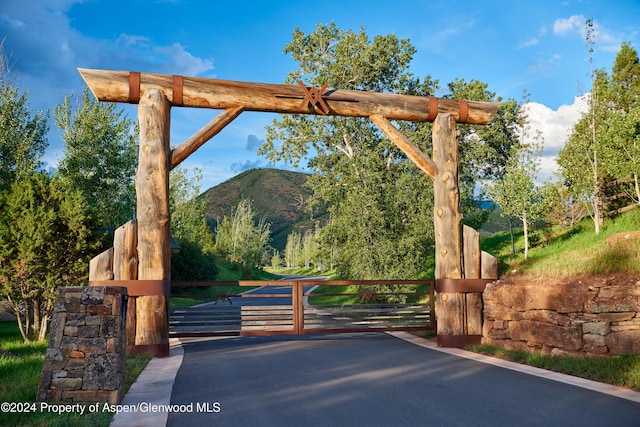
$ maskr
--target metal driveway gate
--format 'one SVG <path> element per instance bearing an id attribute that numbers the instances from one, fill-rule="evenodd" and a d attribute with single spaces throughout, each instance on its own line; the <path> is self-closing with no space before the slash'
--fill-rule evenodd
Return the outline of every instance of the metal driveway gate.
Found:
<path id="1" fill-rule="evenodd" d="M 318 281 L 312 280 L 282 281 L 185 282 L 173 282 L 169 323 L 169 337 L 236 336 L 255 336 L 315 334 L 411 330 L 435 330 L 434 281 Z M 180 307 L 179 301 L 194 298 L 208 301 L 186 307 Z M 318 287 L 317 292 L 310 293 Z"/>

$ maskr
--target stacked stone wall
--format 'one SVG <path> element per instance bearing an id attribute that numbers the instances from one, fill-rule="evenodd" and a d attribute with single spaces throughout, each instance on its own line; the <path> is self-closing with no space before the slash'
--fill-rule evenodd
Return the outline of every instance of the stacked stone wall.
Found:
<path id="1" fill-rule="evenodd" d="M 50 329 L 49 341 L 38 391 L 38 399 L 65 402 L 108 402 L 117 405 L 124 395 L 125 379 L 125 321 L 127 289 L 123 287 L 90 286 L 92 287 L 59 287 Z"/>
<path id="2" fill-rule="evenodd" d="M 560 280 L 554 281 L 498 282 L 488 285 L 483 295 L 484 309 L 483 343 L 514 350 L 539 352 L 543 354 L 597 356 L 632 354 L 640 354 L 640 281 L 627 279 L 623 281 L 600 277 L 564 283 Z"/>

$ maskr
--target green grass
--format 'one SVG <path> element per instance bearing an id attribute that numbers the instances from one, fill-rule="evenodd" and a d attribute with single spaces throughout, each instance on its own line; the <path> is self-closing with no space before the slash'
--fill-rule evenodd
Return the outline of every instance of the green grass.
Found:
<path id="1" fill-rule="evenodd" d="M 565 229 L 555 228 L 549 233 L 545 233 L 541 230 L 534 230 L 531 234 L 533 245 L 529 252 L 529 259 L 523 260 L 524 241 L 522 229 L 518 229 L 515 233 L 516 256 L 512 256 L 509 232 L 500 232 L 481 239 L 481 248 L 500 259 L 501 278 L 515 271 L 524 276 L 533 277 L 569 277 L 618 273 L 640 275 L 640 238 L 622 239 L 622 244 L 612 244 L 612 236 L 640 230 L 640 210 L 634 210 L 621 215 L 613 219 L 607 219 L 599 234 L 595 234 L 592 220 L 588 218 L 573 227 Z M 602 358 L 545 356 L 538 353 L 530 353 L 511 351 L 484 345 L 468 347 L 469 350 L 545 369 L 615 385 L 631 388 L 640 391 L 640 356 L 636 355 Z"/>
<path id="2" fill-rule="evenodd" d="M 357 285 L 339 286 L 320 285 L 313 291 L 312 295 L 317 294 L 336 294 L 338 295 L 316 296 L 309 296 L 309 303 L 312 305 L 340 305 L 344 306 L 360 304 L 362 299 L 362 294 L 363 290 L 361 286 Z M 392 286 L 374 287 L 374 292 L 422 292 L 429 293 L 429 285 L 400 285 L 395 291 Z M 409 295 L 406 299 L 406 303 L 428 303 L 429 299 L 429 294 L 424 295 Z M 356 295 L 347 295 L 349 294 L 358 294 Z"/>
<path id="3" fill-rule="evenodd" d="M 291 268 L 281 267 L 276 268 L 270 267 L 266 267 L 265 270 L 275 275 L 288 275 L 311 276 L 315 277 L 318 276 L 327 278 L 327 280 L 335 280 L 337 277 L 335 270 L 325 270 L 321 271 L 312 265 L 310 268 L 298 267 Z"/>
<path id="4" fill-rule="evenodd" d="M 621 245 L 610 245 L 606 240 L 618 233 L 640 230 L 640 209 L 623 214 L 614 219 L 607 219 L 599 234 L 595 234 L 592 221 L 588 218 L 570 229 L 554 228 L 547 245 L 542 231 L 537 230 L 530 234 L 535 245 L 530 248 L 528 261 L 523 259 L 524 240 L 522 230 L 517 230 L 515 236 L 516 257 L 512 256 L 509 232 L 502 232 L 481 239 L 481 248 L 497 257 L 501 263 L 501 273 L 507 273 L 514 270 L 528 276 L 553 277 L 568 277 L 580 275 L 593 275 L 615 273 L 628 273 L 640 275 L 640 239 L 632 239 Z"/>
<path id="5" fill-rule="evenodd" d="M 341 295 L 321 296 L 309 296 L 309 304 L 314 305 L 346 305 L 359 304 L 361 297 L 354 295 L 342 295 L 345 294 L 360 293 L 360 287 L 356 285 L 342 286 L 332 286 L 320 285 L 314 290 L 312 294 L 339 294 Z"/>
<path id="6" fill-rule="evenodd" d="M 486 345 L 467 347 L 468 350 L 511 361 L 552 371 L 605 383 L 629 388 L 640 391 L 640 355 L 628 355 L 606 358 L 573 357 L 565 356 L 547 356 L 536 353 L 528 353 L 502 349 Z"/>
<path id="7" fill-rule="evenodd" d="M 24 343 L 18 329 L 16 322 L 0 322 L 0 348 L 4 351 L 0 357 L 0 402 L 19 403 L 36 403 L 37 392 L 45 354 L 47 343 L 43 342 Z M 37 413 L 10 413 L 0 412 L 0 426 L 7 426 L 109 426 L 114 414 L 102 412 L 81 415 L 73 414 Z M 127 391 L 151 359 L 147 356 L 127 356 L 126 363 L 126 376 L 125 381 Z"/>
<path id="8" fill-rule="evenodd" d="M 177 308 L 187 307 L 207 302 L 215 301 L 219 295 L 234 294 L 238 294 L 254 288 L 252 287 L 243 286 L 241 287 L 218 286 L 214 287 L 173 289 L 170 300 L 170 308 Z M 216 277 L 216 281 L 262 280 L 279 280 L 281 277 L 268 271 L 255 268 L 248 272 L 232 266 L 231 263 L 225 261 L 218 264 L 218 273 Z M 194 295 L 211 296 L 208 298 L 202 297 L 190 298 L 189 295 Z"/>

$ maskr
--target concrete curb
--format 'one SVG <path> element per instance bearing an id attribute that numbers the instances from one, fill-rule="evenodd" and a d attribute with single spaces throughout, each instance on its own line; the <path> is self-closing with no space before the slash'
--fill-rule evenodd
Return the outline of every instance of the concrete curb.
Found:
<path id="1" fill-rule="evenodd" d="M 451 348 L 439 348 L 435 342 L 404 332 L 386 332 L 390 335 L 403 340 L 423 347 L 464 358 L 491 365 L 524 373 L 530 375 L 539 377 L 583 388 L 639 403 L 640 403 L 640 393 L 630 389 L 598 382 L 529 366 L 459 349 Z"/>
<path id="2" fill-rule="evenodd" d="M 128 408 L 131 412 L 118 412 L 109 426 L 114 427 L 151 427 L 166 426 L 169 412 L 148 410 L 149 405 L 170 405 L 172 390 L 179 369 L 182 363 L 184 355 L 182 344 L 179 339 L 170 338 L 170 356 L 165 358 L 153 358 L 128 391 L 120 405 L 123 409 Z"/>

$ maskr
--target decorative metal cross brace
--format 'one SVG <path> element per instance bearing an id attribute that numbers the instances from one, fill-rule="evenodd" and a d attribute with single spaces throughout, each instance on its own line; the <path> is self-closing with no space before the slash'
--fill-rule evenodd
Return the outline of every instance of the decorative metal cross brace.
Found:
<path id="1" fill-rule="evenodd" d="M 301 110 L 308 106 L 315 108 L 317 107 L 322 113 L 326 115 L 330 112 L 329 108 L 324 99 L 325 98 L 324 93 L 328 87 L 328 82 L 325 82 L 323 86 L 319 89 L 314 87 L 308 88 L 306 86 L 301 80 L 298 80 L 298 85 L 302 87 L 305 95 L 299 107 Z"/>
<path id="2" fill-rule="evenodd" d="M 368 301 L 375 302 L 377 298 L 377 293 L 375 290 L 371 289 L 364 289 L 360 294 L 361 298 L 359 303 L 363 303 Z"/>

